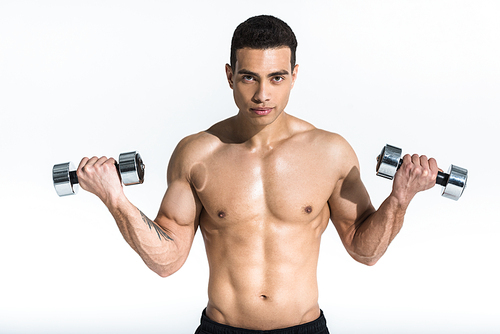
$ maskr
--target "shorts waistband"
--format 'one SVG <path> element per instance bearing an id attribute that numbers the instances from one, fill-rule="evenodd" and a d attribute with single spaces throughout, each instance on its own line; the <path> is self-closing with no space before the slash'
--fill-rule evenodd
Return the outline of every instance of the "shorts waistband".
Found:
<path id="1" fill-rule="evenodd" d="M 326 320 L 322 311 L 320 309 L 320 317 L 314 321 L 299 325 L 287 328 L 271 330 L 252 330 L 234 327 L 218 323 L 208 318 L 206 314 L 206 310 L 204 310 L 201 319 L 201 324 L 197 333 L 230 334 L 329 334 L 327 327 Z"/>

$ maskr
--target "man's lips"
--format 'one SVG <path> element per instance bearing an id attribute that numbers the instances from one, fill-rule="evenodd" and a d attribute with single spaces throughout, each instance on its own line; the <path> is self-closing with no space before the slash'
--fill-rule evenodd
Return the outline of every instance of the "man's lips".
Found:
<path id="1" fill-rule="evenodd" d="M 264 116 L 267 115 L 271 112 L 273 108 L 251 108 L 251 111 L 256 114 L 260 116 Z"/>

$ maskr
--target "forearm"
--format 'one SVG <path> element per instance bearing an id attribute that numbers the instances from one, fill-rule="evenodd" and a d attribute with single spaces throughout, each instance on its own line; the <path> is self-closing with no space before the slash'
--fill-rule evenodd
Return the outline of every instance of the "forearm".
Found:
<path id="1" fill-rule="evenodd" d="M 114 218 L 121 233 L 126 241 L 143 260 L 148 267 L 162 277 L 168 276 L 178 269 L 180 260 L 179 251 L 173 235 L 171 231 L 167 231 L 151 220 L 143 213 L 125 198 L 123 198 L 112 205 L 107 205 L 110 212 Z"/>
<path id="2" fill-rule="evenodd" d="M 116 160 L 104 157 L 83 158 L 77 170 L 77 174 L 80 186 L 84 189 L 96 195 L 106 206 L 114 218 L 120 231 L 127 242 L 140 256 L 149 268 L 163 277 L 169 276 L 180 268 L 186 259 L 196 231 L 196 218 L 201 209 L 201 205 L 197 205 L 191 186 L 186 176 L 180 173 L 176 174 L 177 179 L 171 180 L 155 222 L 146 217 L 143 213 L 130 203 L 124 194 L 122 185 L 116 170 Z M 178 205 L 179 199 L 183 199 L 182 205 Z"/>
<path id="3" fill-rule="evenodd" d="M 378 210 L 372 213 L 356 225 L 349 252 L 353 258 L 362 263 L 369 265 L 374 265 L 383 255 L 392 241 L 399 232 L 403 224 L 405 214 L 407 205 L 402 203 L 392 193 L 381 205 Z"/>

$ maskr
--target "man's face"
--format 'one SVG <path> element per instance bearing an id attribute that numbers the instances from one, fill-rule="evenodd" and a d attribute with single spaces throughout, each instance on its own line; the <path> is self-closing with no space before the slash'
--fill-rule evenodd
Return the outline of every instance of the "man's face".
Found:
<path id="1" fill-rule="evenodd" d="M 298 70 L 298 64 L 292 71 L 290 62 L 291 52 L 288 47 L 273 49 L 251 49 L 247 48 L 237 50 L 236 57 L 236 62 L 234 72 L 230 66 L 226 64 L 226 72 L 229 84 L 233 91 L 235 102 L 239 109 L 240 116 L 247 117 L 254 124 L 266 125 L 272 123 L 284 110 L 288 102 L 290 93 L 296 79 Z"/>

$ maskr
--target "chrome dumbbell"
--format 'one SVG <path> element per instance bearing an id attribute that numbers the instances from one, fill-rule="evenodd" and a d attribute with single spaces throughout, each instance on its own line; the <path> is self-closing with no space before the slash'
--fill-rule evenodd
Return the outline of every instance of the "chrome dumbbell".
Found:
<path id="1" fill-rule="evenodd" d="M 145 166 L 138 152 L 134 151 L 132 152 L 122 153 L 119 157 L 119 162 L 116 166 L 124 185 L 142 184 L 144 181 Z M 79 188 L 75 165 L 71 162 L 59 164 L 54 165 L 52 173 L 54 186 L 56 193 L 60 196 L 64 196 L 76 194 Z"/>
<path id="2" fill-rule="evenodd" d="M 451 165 L 447 174 L 439 171 L 436 179 L 436 183 L 444 187 L 443 189 L 442 196 L 455 200 L 458 200 L 461 196 L 466 186 L 468 174 L 468 170 L 454 165 Z M 402 153 L 401 149 L 387 144 L 382 150 L 380 154 L 377 158 L 377 164 L 376 169 L 377 175 L 392 180 L 403 161 L 401 158 Z"/>

